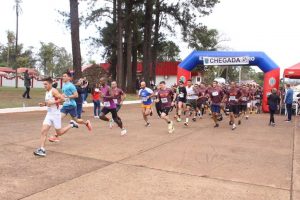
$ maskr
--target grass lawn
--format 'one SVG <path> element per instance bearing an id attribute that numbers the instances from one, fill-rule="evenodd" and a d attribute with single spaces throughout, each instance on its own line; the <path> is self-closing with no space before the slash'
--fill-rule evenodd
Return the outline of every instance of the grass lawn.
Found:
<path id="1" fill-rule="evenodd" d="M 23 99 L 22 95 L 25 89 L 23 88 L 4 87 L 0 87 L 0 109 L 5 108 L 23 107 L 24 103 L 26 107 L 31 106 L 38 106 L 38 103 L 44 101 L 45 92 L 44 89 L 35 88 L 30 90 L 30 95 L 32 99 Z M 136 94 L 127 94 L 127 96 L 126 100 L 136 100 L 138 99 Z M 88 102 L 92 102 L 91 99 L 91 95 L 89 95 L 88 100 Z"/>

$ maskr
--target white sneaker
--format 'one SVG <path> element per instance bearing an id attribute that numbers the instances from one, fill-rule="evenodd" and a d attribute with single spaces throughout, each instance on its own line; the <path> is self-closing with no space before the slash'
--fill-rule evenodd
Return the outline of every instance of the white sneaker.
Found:
<path id="1" fill-rule="evenodd" d="M 94 116 L 95 119 L 99 119 L 99 116 Z"/>
<path id="2" fill-rule="evenodd" d="M 174 126 L 173 122 L 171 121 L 172 122 L 168 124 L 168 131 L 169 133 L 173 133 L 175 129 Z"/>
<path id="3" fill-rule="evenodd" d="M 121 136 L 123 136 L 127 134 L 127 130 L 126 129 L 122 129 L 121 134 Z"/>
<path id="4" fill-rule="evenodd" d="M 235 130 L 236 129 L 236 125 L 234 124 L 233 123 L 232 130 Z"/>
<path id="5" fill-rule="evenodd" d="M 112 129 L 114 125 L 114 121 L 115 120 L 111 119 L 109 121 L 109 128 Z"/>

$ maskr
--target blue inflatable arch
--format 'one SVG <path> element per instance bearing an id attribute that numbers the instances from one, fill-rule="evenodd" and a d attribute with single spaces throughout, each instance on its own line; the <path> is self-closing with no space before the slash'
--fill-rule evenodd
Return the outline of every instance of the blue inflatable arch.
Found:
<path id="1" fill-rule="evenodd" d="M 264 88 L 263 101 L 263 111 L 268 112 L 267 99 L 267 95 L 273 87 L 278 89 L 279 85 L 280 69 L 278 65 L 270 58 L 263 52 L 250 52 L 246 51 L 242 52 L 236 51 L 194 51 L 186 58 L 179 64 L 178 69 L 177 78 L 180 79 L 184 78 L 186 80 L 191 78 L 191 71 L 198 65 L 232 66 L 258 66 L 265 74 L 264 81 L 264 85 L 263 90 Z"/>

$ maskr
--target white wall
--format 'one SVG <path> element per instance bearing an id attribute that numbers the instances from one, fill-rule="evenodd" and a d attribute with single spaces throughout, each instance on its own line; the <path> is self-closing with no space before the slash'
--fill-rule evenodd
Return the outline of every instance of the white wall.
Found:
<path id="1" fill-rule="evenodd" d="M 176 83 L 177 83 L 177 76 L 168 76 L 168 77 L 166 80 L 164 76 L 156 76 L 156 84 L 159 84 L 160 81 L 165 81 L 167 86 L 170 87 Z"/>
<path id="2" fill-rule="evenodd" d="M 7 79 L 3 77 L 2 78 L 2 86 L 9 87 L 15 87 L 15 78 L 14 78 L 10 80 L 11 79 Z M 43 82 L 35 79 L 30 80 L 33 81 L 33 88 L 43 88 Z M 18 80 L 18 87 L 24 87 L 24 79 L 23 81 L 20 77 Z M 60 88 L 60 82 L 58 79 L 58 88 Z"/>
<path id="3" fill-rule="evenodd" d="M 10 80 L 8 79 L 2 78 L 2 86 L 13 87 L 15 87 L 15 79 Z"/>

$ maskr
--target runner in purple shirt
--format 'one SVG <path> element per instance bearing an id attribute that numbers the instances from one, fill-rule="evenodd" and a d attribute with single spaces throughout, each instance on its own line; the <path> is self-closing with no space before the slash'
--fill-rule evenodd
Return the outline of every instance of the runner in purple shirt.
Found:
<path id="1" fill-rule="evenodd" d="M 104 107 L 101 111 L 100 115 L 100 119 L 104 121 L 110 121 L 112 124 L 112 121 L 108 118 L 106 116 L 109 112 L 112 114 L 112 118 L 117 125 L 122 129 L 121 134 L 122 136 L 126 134 L 127 132 L 127 131 L 123 126 L 122 120 L 121 119 L 118 115 L 116 110 L 117 106 L 114 101 L 114 96 L 111 88 L 107 85 L 105 77 L 100 79 L 101 91 L 100 96 L 103 103 Z"/>
<path id="2" fill-rule="evenodd" d="M 174 126 L 173 122 L 169 119 L 168 115 L 170 111 L 172 106 L 174 106 L 175 100 L 175 96 L 172 90 L 172 89 L 166 87 L 165 82 L 166 81 L 161 81 L 160 84 L 160 88 L 158 91 L 158 98 L 161 103 L 161 118 L 165 120 L 168 124 L 168 131 L 169 133 L 173 133 L 175 129 Z"/>
<path id="3" fill-rule="evenodd" d="M 114 98 L 113 100 L 117 107 L 116 109 L 118 113 L 119 109 L 120 110 L 124 100 L 126 98 L 126 94 L 124 93 L 122 89 L 118 88 L 117 85 L 116 81 L 113 81 L 111 84 L 113 94 Z"/>

